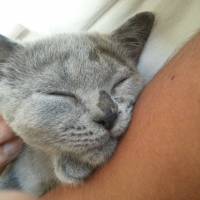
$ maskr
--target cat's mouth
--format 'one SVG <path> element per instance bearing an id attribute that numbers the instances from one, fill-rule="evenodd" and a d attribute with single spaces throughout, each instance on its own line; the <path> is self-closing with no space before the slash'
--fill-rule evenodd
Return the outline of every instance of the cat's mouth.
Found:
<path id="1" fill-rule="evenodd" d="M 109 143 L 116 142 L 118 143 L 121 137 L 119 136 L 112 135 L 112 134 L 111 132 L 107 133 L 109 134 L 109 136 L 106 141 L 102 142 L 104 143 L 100 142 L 101 143 L 97 144 L 94 146 L 90 148 L 89 147 L 87 151 L 89 151 L 87 152 L 95 150 L 100 152 L 104 151 L 105 147 L 107 147 Z"/>
<path id="2" fill-rule="evenodd" d="M 108 143 L 107 142 L 103 144 L 101 143 L 102 144 L 98 144 L 92 147 L 90 147 L 87 149 L 87 153 L 88 151 L 99 150 L 99 151 L 103 150 L 104 146 Z"/>

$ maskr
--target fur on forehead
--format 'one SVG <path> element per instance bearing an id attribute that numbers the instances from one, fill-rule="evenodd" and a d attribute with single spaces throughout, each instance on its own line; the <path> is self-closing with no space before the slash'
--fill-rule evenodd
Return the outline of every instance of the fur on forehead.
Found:
<path id="1" fill-rule="evenodd" d="M 27 43 L 25 46 L 25 51 L 26 59 L 30 59 L 30 60 L 34 59 L 39 61 L 47 61 L 47 59 L 50 64 L 53 61 L 58 60 L 62 61 L 66 60 L 70 57 L 75 57 L 76 59 L 94 61 L 98 62 L 101 55 L 102 56 L 106 56 L 112 58 L 122 64 L 126 65 L 127 60 L 122 47 L 120 49 L 120 45 L 110 39 L 110 35 L 94 33 L 91 34 L 62 34 L 56 35 L 52 37 L 40 40 L 34 43 Z"/>
<path id="2" fill-rule="evenodd" d="M 39 42 L 39 47 L 46 45 L 47 47 L 46 52 L 50 52 L 52 47 L 54 51 L 61 51 L 66 48 L 70 48 L 71 50 L 80 51 L 87 47 L 93 47 L 97 44 L 102 48 L 101 50 L 107 49 L 116 53 L 123 54 L 123 53 L 134 58 L 139 56 L 150 34 L 154 21 L 154 17 L 153 13 L 149 12 L 142 12 L 137 14 L 128 20 L 110 34 L 66 34 L 58 35 L 53 37 Z M 94 42 L 92 44 L 89 40 Z"/>
<path id="3" fill-rule="evenodd" d="M 147 40 L 153 25 L 154 19 L 154 15 L 149 12 L 143 12 L 136 15 L 128 20 L 121 26 L 110 34 L 62 34 L 51 37 L 37 41 L 33 43 L 25 43 L 20 54 L 24 61 L 29 62 L 33 65 L 49 64 L 56 60 L 61 61 L 67 60 L 70 56 L 74 55 L 77 59 L 79 58 L 82 60 L 87 58 L 91 61 L 99 61 L 99 55 L 104 56 L 108 56 L 118 62 L 124 65 L 134 66 L 137 62 L 144 46 Z M 17 49 L 16 46 L 20 46 L 5 37 L 1 36 L 0 39 L 0 56 L 1 60 L 6 59 Z"/>

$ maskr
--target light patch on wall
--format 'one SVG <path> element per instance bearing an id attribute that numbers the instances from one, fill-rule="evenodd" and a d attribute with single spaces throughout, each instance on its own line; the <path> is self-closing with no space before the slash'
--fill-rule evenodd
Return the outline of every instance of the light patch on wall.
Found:
<path id="1" fill-rule="evenodd" d="M 21 24 L 30 29 L 34 31 L 42 34 L 59 32 L 70 31 L 79 31 L 84 29 L 87 25 L 88 21 L 94 18 L 96 14 L 106 7 L 110 4 L 111 5 L 117 1 L 115 0 L 61 0 L 27 0 L 19 0 L 17 1 L 8 0 L 4 1 L 1 1 L 0 24 L 0 33 L 2 34 L 9 35 L 17 24 Z"/>

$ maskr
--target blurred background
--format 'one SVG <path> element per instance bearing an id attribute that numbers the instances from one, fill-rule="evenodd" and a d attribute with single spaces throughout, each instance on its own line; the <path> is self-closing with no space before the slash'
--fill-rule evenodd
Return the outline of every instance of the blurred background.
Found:
<path id="1" fill-rule="evenodd" d="M 82 31 L 90 29 L 101 17 L 105 16 L 108 11 L 117 9 L 114 7 L 125 6 L 122 11 L 126 13 L 121 18 L 125 17 L 129 13 L 128 8 L 132 9 L 136 6 L 130 4 L 135 4 L 135 1 L 125 0 L 120 1 L 118 0 L 48 0 L 20 0 L 16 1 L 10 0 L 1 1 L 0 24 L 0 29 L 1 33 L 7 35 L 11 34 L 18 25 L 22 25 L 26 27 L 32 31 L 37 33 L 44 34 L 59 32 L 67 32 Z M 112 16 L 113 21 L 119 19 L 117 15 Z M 117 14 L 121 15 L 121 12 Z M 116 11 L 119 12 L 119 10 Z"/>
<path id="2" fill-rule="evenodd" d="M 193 36 L 200 30 L 200 0 L 116 0 L 14 0 L 0 0 L 1 11 L 0 12 L 0 33 L 11 38 L 25 41 L 29 40 L 33 40 L 39 37 L 45 36 L 50 34 L 67 32 L 90 31 L 98 31 L 108 33 L 124 22 L 128 18 L 141 11 L 151 11 L 155 13 L 156 21 L 151 35 L 146 46 L 138 65 L 140 70 L 145 76 L 147 81 L 151 79 L 152 77 L 168 60 L 172 56 Z"/>

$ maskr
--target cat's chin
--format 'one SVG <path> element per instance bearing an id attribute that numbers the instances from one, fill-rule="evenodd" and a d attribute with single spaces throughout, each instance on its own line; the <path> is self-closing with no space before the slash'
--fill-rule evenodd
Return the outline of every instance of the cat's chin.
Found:
<path id="1" fill-rule="evenodd" d="M 103 145 L 101 145 L 89 150 L 82 155 L 81 156 L 81 161 L 87 163 L 93 167 L 97 167 L 102 165 L 111 158 L 112 155 L 116 148 L 118 142 L 117 139 L 111 138 L 110 139 L 107 143 L 106 143 Z"/>
<path id="2" fill-rule="evenodd" d="M 117 140 L 112 138 L 110 138 L 104 145 L 100 145 L 92 149 L 87 150 L 87 152 L 85 152 L 74 157 L 71 155 L 63 153 L 56 155 L 53 158 L 53 162 L 55 174 L 60 182 L 75 186 L 82 183 L 92 172 L 94 169 L 102 165 L 111 158 L 112 155 L 117 145 Z"/>
<path id="3" fill-rule="evenodd" d="M 85 178 L 86 178 L 92 173 L 93 169 L 93 168 L 86 163 L 81 162 L 76 158 L 71 157 L 67 154 L 64 153 L 56 155 L 53 159 L 53 161 L 54 171 L 56 176 L 61 183 L 69 184 L 70 185 L 75 186 L 82 183 Z"/>

